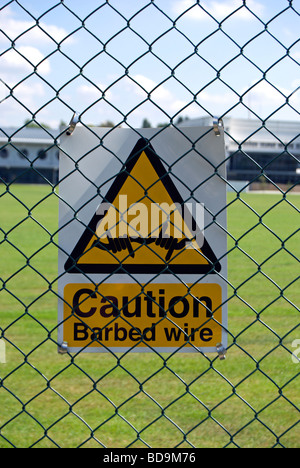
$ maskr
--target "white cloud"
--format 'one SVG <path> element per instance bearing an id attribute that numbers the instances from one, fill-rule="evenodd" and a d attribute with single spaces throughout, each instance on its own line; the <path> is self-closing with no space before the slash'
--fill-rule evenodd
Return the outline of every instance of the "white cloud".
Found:
<path id="1" fill-rule="evenodd" d="M 0 103 L 1 105 L 2 101 L 6 100 L 9 95 L 9 91 L 7 87 L 3 81 L 4 80 L 0 79 Z"/>
<path id="2" fill-rule="evenodd" d="M 102 97 L 102 93 L 105 91 L 106 87 L 101 83 L 95 83 L 95 85 L 91 85 L 85 84 L 78 87 L 77 92 L 83 97 L 88 100 L 93 102 L 98 100 Z M 110 99 L 112 95 L 111 91 L 109 90 L 105 92 L 105 97 L 106 99 Z"/>
<path id="3" fill-rule="evenodd" d="M 0 24 L 0 30 L 2 29 L 9 38 L 13 41 L 17 39 L 17 44 L 40 44 L 52 42 L 47 33 L 57 42 L 62 41 L 69 33 L 63 28 L 52 24 L 48 24 L 42 21 L 37 25 L 36 21 L 28 19 L 29 20 L 23 20 L 16 18 L 16 16 L 8 6 L 5 9 L 1 11 Z M 7 41 L 4 35 L 0 37 L 0 42 Z M 73 38 L 68 38 L 69 43 Z"/>
<path id="4" fill-rule="evenodd" d="M 201 3 L 204 9 L 198 6 L 195 0 L 178 0 L 174 6 L 174 10 L 175 14 L 180 15 L 186 11 L 184 17 L 193 20 L 202 21 L 209 20 L 210 16 L 203 10 L 205 10 L 216 19 L 219 21 L 222 20 L 234 12 L 233 18 L 237 20 L 250 20 L 255 18 L 246 7 L 241 8 L 244 3 L 240 0 L 203 0 Z M 256 0 L 247 0 L 247 7 L 260 17 L 265 9 L 264 5 Z"/>
<path id="5" fill-rule="evenodd" d="M 300 105 L 300 88 L 293 93 L 293 89 L 277 86 L 278 90 L 265 81 L 262 81 L 256 84 L 252 82 L 252 86 L 238 90 L 238 94 L 243 97 L 243 104 L 248 107 L 252 111 L 261 117 L 265 118 L 274 113 L 280 110 L 281 114 L 281 118 L 291 119 L 295 118 L 294 112 L 286 103 L 286 99 L 290 96 L 289 101 L 290 105 L 295 109 L 299 111 Z M 248 116 L 249 111 L 242 105 L 235 106 L 239 103 L 239 97 L 233 93 L 229 92 L 220 93 L 220 92 L 215 93 L 208 91 L 204 91 L 198 95 L 198 102 L 215 115 L 221 115 L 229 109 L 235 107 L 231 112 L 232 115 L 243 112 L 245 113 L 244 117 Z"/>
<path id="6" fill-rule="evenodd" d="M 164 85 L 159 85 L 151 79 L 141 74 L 132 75 L 131 79 L 127 78 L 122 80 L 110 89 L 105 92 L 105 98 L 116 106 L 120 105 L 124 105 L 124 111 L 125 113 L 142 102 L 150 96 L 151 101 L 153 102 L 170 114 L 175 113 L 188 103 L 178 98 Z M 96 102 L 102 97 L 102 92 L 106 90 L 106 86 L 98 82 L 95 86 L 87 84 L 83 84 L 77 88 L 77 92 L 84 100 L 86 105 Z M 150 101 L 148 101 L 151 106 L 153 106 Z"/>
<path id="7" fill-rule="evenodd" d="M 13 91 L 13 95 L 11 97 L 9 94 L 6 87 L 0 85 L 0 125 L 4 127 L 9 126 L 20 126 L 27 118 L 31 118 L 31 113 L 35 113 L 37 109 L 41 108 L 42 99 L 45 98 L 45 89 L 42 83 L 28 84 L 24 82 L 16 87 Z"/>
<path id="8" fill-rule="evenodd" d="M 50 61 L 45 58 L 45 54 L 39 49 L 42 45 L 42 36 L 38 34 L 39 39 L 30 43 L 25 42 L 26 35 L 15 41 L 14 48 L 9 48 L 4 35 L 0 33 L 0 44 L 4 50 L 0 58 L 1 82 L 0 91 L 1 117 L 0 121 L 2 125 L 15 125 L 23 122 L 25 118 L 31 117 L 26 108 L 34 113 L 37 109 L 41 107 L 41 102 L 46 94 L 46 89 L 44 84 L 38 81 L 37 77 L 24 81 L 25 77 L 30 77 L 34 71 L 45 76 L 51 72 Z M 25 30 L 29 27 L 30 21 L 19 21 L 14 19 L 11 10 L 7 9 L 1 12 L 0 27 L 10 38 L 14 39 Z"/>
<path id="9" fill-rule="evenodd" d="M 143 75 L 139 74 L 132 77 L 138 84 L 137 86 L 132 82 L 133 85 L 137 94 L 144 97 L 145 93 L 151 93 L 151 98 L 158 100 L 169 100 L 171 97 L 171 92 L 162 85 L 157 87 L 157 83 L 156 83 L 151 79 Z"/>
<path id="10" fill-rule="evenodd" d="M 300 50 L 294 51 L 292 50 L 290 53 L 291 57 L 296 60 L 299 61 L 300 61 Z"/>
<path id="11" fill-rule="evenodd" d="M 132 78 L 141 86 L 135 85 L 133 83 L 136 94 L 142 97 L 146 96 L 145 92 L 151 94 L 151 100 L 168 112 L 174 113 L 180 110 L 184 106 L 186 105 L 186 102 L 175 97 L 172 92 L 163 85 L 159 85 L 149 78 L 145 76 L 141 75 L 136 75 Z"/>
<path id="12" fill-rule="evenodd" d="M 42 83 L 37 83 L 36 82 L 34 86 L 29 85 L 31 84 L 21 83 L 14 91 L 14 95 L 17 96 L 18 100 L 24 104 L 29 108 L 33 106 L 33 102 L 35 102 L 35 106 L 36 105 L 42 104 L 38 101 L 45 96 L 45 89 Z"/>
<path id="13" fill-rule="evenodd" d="M 280 86 L 277 84 L 276 89 L 268 83 L 266 81 L 262 81 L 253 87 L 249 92 L 248 98 L 252 105 L 259 105 L 265 107 L 278 107 L 286 103 L 286 98 L 290 97 L 289 102 L 295 106 L 299 106 L 299 89 L 297 93 L 297 91 Z"/>
<path id="14" fill-rule="evenodd" d="M 55 46 L 54 42 L 40 29 L 44 29 L 58 42 L 68 35 L 64 28 L 57 27 L 56 25 L 48 25 L 44 22 L 40 22 L 40 27 L 37 26 L 35 21 L 30 19 L 24 20 L 17 17 L 9 6 L 1 10 L 0 21 L 0 31 L 6 32 L 0 35 L 0 45 L 3 50 L 0 59 L 1 78 L 10 86 L 17 83 L 27 75 L 31 73 L 36 69 L 37 72 L 44 75 L 48 75 L 51 71 L 50 62 L 46 57 L 46 53 L 42 52 L 44 47 L 48 47 L 47 44 Z M 14 41 L 14 45 L 9 41 Z"/>
<path id="15" fill-rule="evenodd" d="M 6 76 L 8 82 L 12 81 L 11 80 L 11 75 L 14 75 L 14 78 L 19 78 L 15 75 L 21 74 L 30 73 L 34 70 L 34 67 L 37 67 L 37 73 L 48 74 L 50 71 L 50 65 L 48 60 L 44 58 L 43 54 L 36 48 L 31 46 L 22 46 L 15 49 L 11 49 L 4 54 L 1 59 L 1 63 L 2 75 L 5 79 Z"/>

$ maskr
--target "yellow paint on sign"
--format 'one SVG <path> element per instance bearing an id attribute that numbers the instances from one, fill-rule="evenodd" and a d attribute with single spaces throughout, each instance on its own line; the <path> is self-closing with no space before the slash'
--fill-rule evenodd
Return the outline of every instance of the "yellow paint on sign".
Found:
<path id="1" fill-rule="evenodd" d="M 140 139 L 136 145 L 124 166 L 113 182 L 102 203 L 98 208 L 82 236 L 78 241 L 65 265 L 65 270 L 69 273 L 169 273 L 182 274 L 215 273 L 221 271 L 221 265 L 203 235 L 201 229 L 191 213 L 187 223 L 188 214 L 184 211 L 185 203 L 161 159 L 144 139 Z"/>
<path id="2" fill-rule="evenodd" d="M 134 255 L 130 255 L 127 248 L 111 253 L 106 233 L 110 231 L 111 237 L 119 239 L 124 237 L 146 239 L 150 237 L 158 239 L 162 228 L 164 211 L 158 208 L 162 206 L 171 207 L 174 203 L 162 182 L 159 178 L 144 151 L 141 155 L 116 198 L 112 202 L 112 206 L 98 225 L 96 232 L 88 244 L 78 263 L 78 267 L 82 264 L 98 264 L 102 263 L 109 264 L 161 264 L 166 261 L 167 249 L 156 241 L 149 245 L 147 242 L 133 244 Z M 203 264 L 208 265 L 208 261 L 202 254 L 199 247 L 194 240 L 192 247 L 187 250 L 184 246 L 180 251 L 174 250 L 171 260 L 172 264 Z M 171 211 L 168 226 L 170 232 L 169 236 L 177 239 L 178 243 L 183 239 L 191 240 L 193 236 L 180 214 L 174 207 Z M 107 250 L 97 248 L 97 243 L 100 239 L 107 246 Z M 123 219 L 118 221 L 119 216 Z"/>
<path id="3" fill-rule="evenodd" d="M 143 347 L 160 348 L 178 348 L 183 347 L 208 348 L 215 347 L 222 339 L 222 287 L 218 284 L 207 284 L 185 285 L 180 284 L 153 284 L 149 285 L 127 284 L 101 284 L 97 287 L 93 284 L 68 284 L 64 291 L 64 341 L 68 343 L 68 347 L 80 348 L 84 347 L 121 348 Z"/>

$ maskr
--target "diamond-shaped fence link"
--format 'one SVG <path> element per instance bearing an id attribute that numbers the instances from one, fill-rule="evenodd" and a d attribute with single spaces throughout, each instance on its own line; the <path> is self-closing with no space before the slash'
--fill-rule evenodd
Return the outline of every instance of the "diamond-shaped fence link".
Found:
<path id="1" fill-rule="evenodd" d="M 2 2 L 0 9 L 0 316 L 0 447 L 281 447 L 298 448 L 300 437 L 299 414 L 300 331 L 299 326 L 299 180 L 300 162 L 299 108 L 300 0 L 277 0 L 273 2 L 254 0 L 147 0 L 131 1 L 115 0 L 80 2 L 76 0 L 12 0 Z M 227 199 L 228 277 L 229 344 L 225 361 L 213 354 L 145 353 L 57 354 L 57 299 L 58 206 L 59 198 L 58 156 L 61 138 L 74 112 L 78 112 L 78 123 L 93 132 L 93 125 L 101 125 L 113 133 L 119 126 L 134 128 L 153 125 L 159 133 L 170 127 L 176 128 L 208 122 L 216 115 L 223 120 L 226 135 Z"/>

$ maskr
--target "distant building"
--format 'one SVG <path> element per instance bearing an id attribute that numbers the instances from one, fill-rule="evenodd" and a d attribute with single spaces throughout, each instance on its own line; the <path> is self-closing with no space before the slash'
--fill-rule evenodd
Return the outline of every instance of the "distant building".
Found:
<path id="1" fill-rule="evenodd" d="M 223 121 L 225 130 L 226 146 L 227 170 L 228 180 L 245 181 L 253 182 L 262 180 L 262 174 L 275 183 L 292 184 L 300 183 L 300 123 L 287 121 L 276 121 L 268 120 L 264 127 L 260 120 L 240 119 L 225 117 Z M 59 151 L 58 147 L 60 131 L 25 127 L 20 130 L 13 128 L 0 128 L 0 180 L 9 183 L 13 181 L 20 183 L 44 183 L 48 181 L 53 184 L 58 183 Z M 209 116 L 197 119 L 183 120 L 179 126 L 205 126 L 212 125 L 212 120 Z"/>
<path id="2" fill-rule="evenodd" d="M 0 128 L 0 182 L 10 183 L 14 181 L 17 183 L 45 183 L 48 181 L 53 184 L 57 183 L 58 179 L 59 152 L 56 139 L 60 132 L 57 130 L 48 130 L 40 128 L 35 128 L 25 127 L 20 130 L 13 128 Z"/>
<path id="3" fill-rule="evenodd" d="M 227 174 L 229 180 L 245 180 L 253 182 L 261 179 L 262 174 L 276 183 L 293 184 L 300 182 L 300 122 L 290 121 L 282 121 L 268 120 L 263 127 L 261 120 L 244 119 L 240 119 L 225 117 L 223 121 L 225 131 L 227 166 Z M 204 126 L 212 124 L 212 118 L 207 117 L 197 119 L 185 120 L 179 125 L 184 126 Z"/>

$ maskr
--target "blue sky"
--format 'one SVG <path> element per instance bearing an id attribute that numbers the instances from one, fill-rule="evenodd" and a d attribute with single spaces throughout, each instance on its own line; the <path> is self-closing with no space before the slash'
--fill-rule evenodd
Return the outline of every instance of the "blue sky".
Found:
<path id="1" fill-rule="evenodd" d="M 34 113 L 38 121 L 57 127 L 61 120 L 68 122 L 74 109 L 80 112 L 83 123 L 96 125 L 108 120 L 118 124 L 125 119 L 131 126 L 139 127 L 146 117 L 154 126 L 179 116 L 195 118 L 208 114 L 266 118 L 271 115 L 276 119 L 299 120 L 300 100 L 300 75 L 299 71 L 300 51 L 299 33 L 300 27 L 300 0 L 293 0 L 291 9 L 289 0 L 247 0 L 245 7 L 242 0 L 201 0 L 198 6 L 196 0 L 68 0 L 24 0 L 14 1 L 2 0 L 0 15 L 0 126 L 19 126 Z"/>

